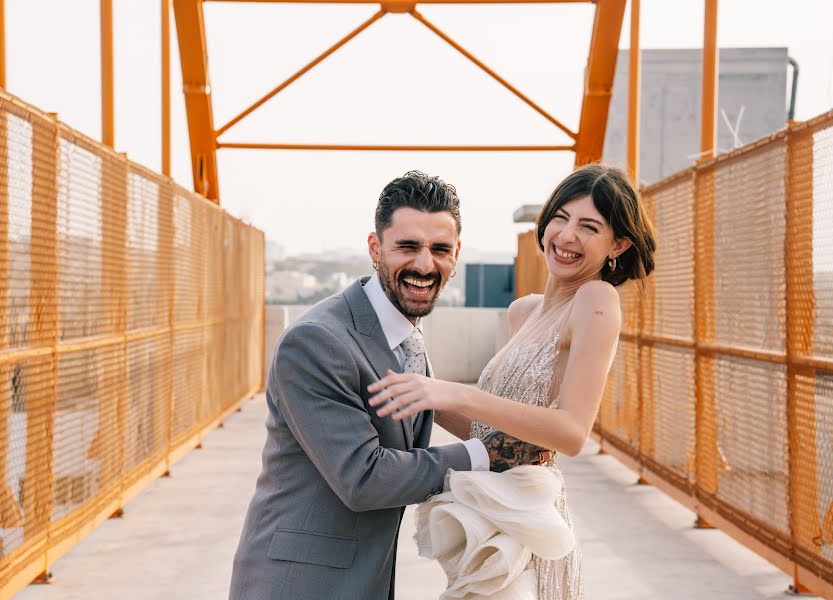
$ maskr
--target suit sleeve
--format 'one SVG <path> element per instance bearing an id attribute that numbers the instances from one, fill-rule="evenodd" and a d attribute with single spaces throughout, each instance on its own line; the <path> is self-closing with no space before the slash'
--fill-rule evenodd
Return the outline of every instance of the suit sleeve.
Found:
<path id="1" fill-rule="evenodd" d="M 280 342 L 272 368 L 267 392 L 280 411 L 291 432 L 334 492 L 348 508 L 357 512 L 402 506 L 423 501 L 431 494 L 441 490 L 445 473 L 450 468 L 457 470 L 471 470 L 469 451 L 460 443 L 439 447 L 400 450 L 382 447 L 360 393 L 360 378 L 357 364 L 344 343 L 322 326 L 312 323 L 301 323 L 290 329 Z"/>

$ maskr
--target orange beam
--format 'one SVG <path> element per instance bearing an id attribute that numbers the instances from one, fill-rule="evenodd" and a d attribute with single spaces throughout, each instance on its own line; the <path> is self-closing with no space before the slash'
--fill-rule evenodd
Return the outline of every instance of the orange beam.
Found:
<path id="1" fill-rule="evenodd" d="M 328 144 L 281 144 L 259 143 L 218 143 L 217 148 L 222 149 L 250 149 L 273 150 L 322 150 L 345 151 L 441 151 L 471 152 L 486 151 L 495 152 L 518 151 L 573 151 L 576 147 L 565 145 L 558 146 L 536 145 L 525 146 L 521 145 L 512 146 L 496 145 L 491 146 L 481 145 L 439 145 L 435 146 L 423 145 L 350 145 Z"/>
<path id="2" fill-rule="evenodd" d="M 577 134 L 573 132 L 526 96 L 457 43 L 429 21 L 415 9 L 409 12 L 416 19 L 472 62 L 541 115 L 569 136 L 573 140 L 577 140 Z"/>
<path id="3" fill-rule="evenodd" d="M 640 0 L 631 0 L 630 44 L 629 59 L 628 121 L 627 130 L 627 163 L 632 180 L 637 186 L 639 183 L 639 144 L 640 140 L 639 131 L 640 102 L 641 66 L 640 35 Z"/>
<path id="4" fill-rule="evenodd" d="M 707 159 L 714 156 L 716 145 L 716 120 L 718 64 L 717 33 L 718 0 L 705 0 L 705 14 L 702 77 L 701 137 L 701 159 Z"/>
<path id="5" fill-rule="evenodd" d="M 578 166 L 601 159 L 618 50 L 618 44 L 624 15 L 626 0 L 596 0 L 596 9 L 585 77 L 584 93 L 579 124 L 579 135 L 577 140 L 575 165 Z"/>
<path id="6" fill-rule="evenodd" d="M 192 172 L 195 191 L 209 199 L 219 203 L 219 195 L 211 94 L 208 72 L 207 52 L 202 4 L 202 0 L 173 0 L 179 48 L 192 163 Z"/>
<path id="7" fill-rule="evenodd" d="M 101 61 L 101 107 L 102 129 L 102 143 L 107 146 L 114 147 L 114 102 L 113 49 L 113 9 L 112 0 L 100 0 L 100 36 L 101 45 L 100 49 Z"/>
<path id="8" fill-rule="evenodd" d="M 171 106 L 170 73 L 170 0 L 161 0 L 160 4 L 161 14 L 161 107 L 162 121 L 161 160 L 162 174 L 169 177 L 171 173 Z"/>
<path id="9" fill-rule="evenodd" d="M 216 132 L 216 137 L 220 136 L 229 129 L 273 97 L 293 83 L 344 45 L 386 14 L 385 9 L 381 9 L 364 22 L 291 76 L 232 119 Z"/>
<path id="10" fill-rule="evenodd" d="M 596 2 L 599 0 L 419 0 L 419 4 L 460 4 L 464 5 L 469 4 L 567 4 L 590 3 Z M 379 4 L 379 0 L 203 0 L 206 1 L 236 3 L 286 3 L 325 4 Z"/>

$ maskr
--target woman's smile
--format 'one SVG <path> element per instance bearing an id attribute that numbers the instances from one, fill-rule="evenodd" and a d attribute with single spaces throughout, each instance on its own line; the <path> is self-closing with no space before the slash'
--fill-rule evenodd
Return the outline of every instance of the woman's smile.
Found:
<path id="1" fill-rule="evenodd" d="M 575 264 L 583 255 L 580 253 L 570 251 L 553 244 L 552 246 L 557 262 L 564 264 Z"/>

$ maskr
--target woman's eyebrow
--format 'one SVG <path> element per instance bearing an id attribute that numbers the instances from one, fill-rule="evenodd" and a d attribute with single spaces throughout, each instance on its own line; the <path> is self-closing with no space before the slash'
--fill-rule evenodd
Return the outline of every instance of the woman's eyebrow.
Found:
<path id="1" fill-rule="evenodd" d="M 604 225 L 602 222 L 592 218 L 581 218 L 578 220 L 583 221 L 589 221 L 597 224 L 601 226 L 605 226 Z"/>

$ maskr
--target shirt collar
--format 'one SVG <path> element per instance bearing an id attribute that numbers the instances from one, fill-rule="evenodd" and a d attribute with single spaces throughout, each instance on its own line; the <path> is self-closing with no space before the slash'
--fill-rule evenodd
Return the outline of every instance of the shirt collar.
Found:
<path id="1" fill-rule="evenodd" d="M 364 284 L 363 289 L 369 300 L 378 318 L 391 351 L 398 346 L 410 336 L 415 328 L 422 332 L 422 317 L 417 318 L 416 325 L 412 324 L 389 300 L 382 287 L 376 273 Z"/>

